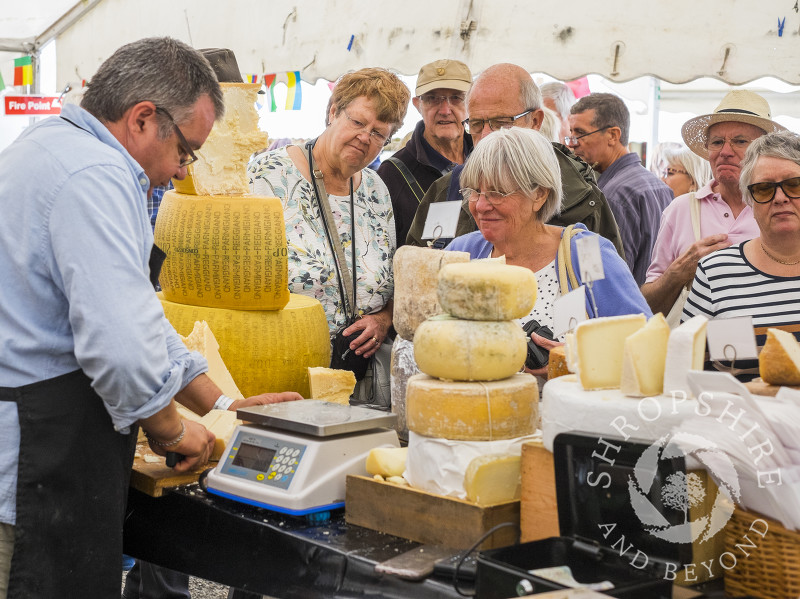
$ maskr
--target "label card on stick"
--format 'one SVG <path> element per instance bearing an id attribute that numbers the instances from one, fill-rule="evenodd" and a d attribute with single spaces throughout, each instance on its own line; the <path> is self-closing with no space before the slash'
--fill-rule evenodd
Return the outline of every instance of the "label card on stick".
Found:
<path id="1" fill-rule="evenodd" d="M 585 286 L 583 285 L 556 300 L 553 307 L 554 311 L 553 322 L 553 327 L 554 337 L 558 338 L 575 328 L 577 324 L 587 319 Z"/>
<path id="2" fill-rule="evenodd" d="M 721 361 L 735 361 L 751 359 L 756 359 L 758 355 L 752 320 L 750 316 L 710 320 L 707 325 L 707 337 L 710 359 Z"/>
<path id="3" fill-rule="evenodd" d="M 430 204 L 428 211 L 421 238 L 424 239 L 454 238 L 456 234 L 458 219 L 461 208 L 461 202 L 455 201 L 444 201 Z"/>
<path id="4" fill-rule="evenodd" d="M 599 244 L 599 237 L 595 236 L 585 236 L 576 240 L 580 273 L 583 282 L 597 281 L 605 278 L 604 273 Z"/>

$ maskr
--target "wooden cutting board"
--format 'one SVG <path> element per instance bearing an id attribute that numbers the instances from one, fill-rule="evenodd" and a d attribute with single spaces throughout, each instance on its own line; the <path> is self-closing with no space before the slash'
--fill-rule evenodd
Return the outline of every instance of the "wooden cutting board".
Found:
<path id="1" fill-rule="evenodd" d="M 751 394 L 767 396 L 776 396 L 781 387 L 782 386 L 771 385 L 765 382 L 760 378 L 756 378 L 751 381 L 743 384 L 747 387 Z M 800 386 L 787 386 L 791 389 L 800 390 Z"/>
<path id="2" fill-rule="evenodd" d="M 161 497 L 166 490 L 196 482 L 203 470 L 215 466 L 217 462 L 211 462 L 199 470 L 194 472 L 176 473 L 174 469 L 166 466 L 165 458 L 154 453 L 150 449 L 146 441 L 139 441 L 137 445 L 136 454 L 131 475 L 130 486 L 152 497 Z M 147 461 L 157 457 L 159 461 Z"/>

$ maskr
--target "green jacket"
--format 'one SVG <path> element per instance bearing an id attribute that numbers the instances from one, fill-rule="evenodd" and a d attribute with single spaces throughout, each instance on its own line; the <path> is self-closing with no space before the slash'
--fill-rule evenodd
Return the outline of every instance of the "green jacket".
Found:
<path id="1" fill-rule="evenodd" d="M 595 183 L 594 172 L 590 166 L 571 152 L 566 146 L 558 143 L 552 143 L 560 166 L 563 189 L 563 196 L 560 214 L 553 217 L 548 224 L 566 226 L 579 222 L 583 223 L 589 230 L 599 234 L 611 241 L 623 259 L 624 252 L 618 227 L 605 196 Z M 453 181 L 454 176 L 459 177 L 461 169 L 457 169 L 434 182 L 424 196 L 417 210 L 406 240 L 409 245 L 423 246 L 427 245 L 421 238 L 430 203 L 456 199 L 460 200 L 458 180 Z M 462 205 L 457 226 L 456 237 L 477 230 L 477 226 L 468 208 L 467 203 L 462 201 Z"/>

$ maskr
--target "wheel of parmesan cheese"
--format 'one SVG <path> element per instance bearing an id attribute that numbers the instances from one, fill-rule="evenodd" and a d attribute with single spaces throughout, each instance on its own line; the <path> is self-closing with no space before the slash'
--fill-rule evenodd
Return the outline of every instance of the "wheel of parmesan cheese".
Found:
<path id="1" fill-rule="evenodd" d="M 414 357 L 420 371 L 431 376 L 443 379 L 462 381 L 487 381 L 504 379 L 521 370 L 526 358 L 527 350 L 526 338 L 523 330 L 517 323 L 510 321 L 480 321 L 456 319 L 445 315 L 428 318 L 416 330 L 414 342 Z"/>
<path id="2" fill-rule="evenodd" d="M 182 304 L 242 310 L 281 310 L 289 301 L 288 278 L 288 254 L 282 205 L 279 199 L 254 196 L 227 197 L 190 195 L 170 191 L 165 194 L 159 209 L 154 235 L 156 245 L 167 253 L 159 279 L 165 299 Z"/>
<path id="3" fill-rule="evenodd" d="M 529 269 L 524 267 L 480 260 L 464 263 L 444 265 L 438 274 L 438 299 L 444 311 L 458 318 L 472 320 L 487 320 L 504 321 L 527 316 L 535 304 L 538 288 L 534 273 Z"/>
<path id="4" fill-rule="evenodd" d="M 236 310 L 187 305 L 168 301 L 159 294 L 167 318 L 179 334 L 186 336 L 192 331 L 195 321 L 206 321 L 213 332 L 220 347 L 220 355 L 244 397 L 267 392 L 295 391 L 306 397 L 310 396 L 308 367 L 328 366 L 330 362 L 329 330 L 323 307 L 318 300 L 297 294 L 292 294 L 284 310 Z"/>

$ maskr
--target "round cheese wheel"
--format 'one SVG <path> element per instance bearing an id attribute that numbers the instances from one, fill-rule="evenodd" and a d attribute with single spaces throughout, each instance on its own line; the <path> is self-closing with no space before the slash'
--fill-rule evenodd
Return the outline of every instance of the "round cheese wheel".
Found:
<path id="1" fill-rule="evenodd" d="M 538 385 L 535 377 L 529 374 L 518 373 L 504 380 L 487 382 L 460 382 L 444 381 L 421 374 L 412 376 L 409 380 L 406 393 L 406 416 L 409 430 L 424 436 L 456 440 L 484 441 L 515 438 L 535 433 L 538 423 Z"/>
<path id="2" fill-rule="evenodd" d="M 487 381 L 504 379 L 521 370 L 527 356 L 527 346 L 524 331 L 517 323 L 509 321 L 496 322 L 490 321 L 461 320 L 445 316 L 435 316 L 420 324 L 415 334 L 414 347 L 414 357 L 420 371 L 431 376 L 443 379 L 463 381 Z"/>
<path id="3" fill-rule="evenodd" d="M 440 270 L 438 278 L 438 298 L 443 309 L 448 313 L 458 318 L 472 320 L 486 320 L 505 321 L 523 317 L 529 314 L 535 304 L 538 288 L 534 273 L 528 268 L 489 261 L 474 261 L 466 263 L 448 264 Z"/>
<path id="4" fill-rule="evenodd" d="M 306 397 L 310 396 L 308 367 L 328 366 L 330 362 L 330 345 L 328 325 L 323 308 L 319 301 L 299 294 L 291 294 L 287 306 L 282 310 L 247 311 L 186 305 L 168 301 L 159 294 L 167 318 L 179 334 L 186 336 L 192 331 L 195 321 L 207 321 L 219 345 L 219 353 L 235 382 L 245 397 L 267 392 L 295 391 Z"/>
<path id="5" fill-rule="evenodd" d="M 289 302 L 288 277 L 288 253 L 282 205 L 280 199 L 255 196 L 230 197 L 189 195 L 170 191 L 165 194 L 159 209 L 154 235 L 156 245 L 167 253 L 159 279 L 165 299 L 182 304 L 242 310 L 280 310 Z"/>

